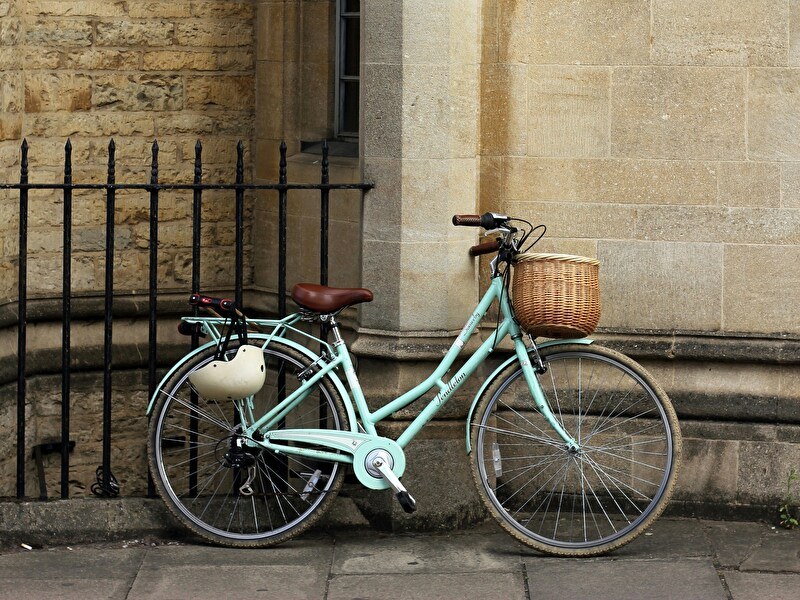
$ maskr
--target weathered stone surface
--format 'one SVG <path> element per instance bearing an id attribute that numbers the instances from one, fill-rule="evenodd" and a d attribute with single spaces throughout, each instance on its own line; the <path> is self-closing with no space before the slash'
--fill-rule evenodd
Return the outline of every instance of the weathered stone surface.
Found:
<path id="1" fill-rule="evenodd" d="M 642 206 L 637 211 L 637 236 L 643 239 L 696 242 L 727 242 L 725 243 L 792 245 L 800 242 L 800 214 L 797 210 L 777 209 L 678 206 L 674 207 L 660 206 Z"/>
<path id="2" fill-rule="evenodd" d="M 249 21 L 231 20 L 227 22 L 223 21 L 209 21 L 193 19 L 192 20 L 178 21 L 175 25 L 175 37 L 177 45 L 188 46 L 222 47 L 249 46 L 253 40 L 253 24 Z"/>
<path id="3" fill-rule="evenodd" d="M 624 239 L 630 239 L 636 229 L 637 210 L 634 206 L 589 204 L 566 202 L 534 202 L 510 201 L 505 204 L 507 213 L 532 219 L 538 223 L 546 223 L 548 236 L 555 238 Z"/>
<path id="4" fill-rule="evenodd" d="M 601 287 L 602 314 L 601 325 L 607 327 L 644 327 L 660 329 L 707 330 L 718 330 L 721 324 L 723 247 L 714 244 L 652 243 L 635 241 L 599 241 L 598 256 L 601 262 L 601 274 L 604 283 Z"/>
<path id="5" fill-rule="evenodd" d="M 92 105 L 92 80 L 89 76 L 80 74 L 58 73 L 27 73 L 25 79 L 25 111 L 29 113 L 60 111 L 75 111 L 88 110 Z"/>
<path id="6" fill-rule="evenodd" d="M 482 71 L 481 88 L 481 150 L 484 155 L 524 155 L 527 150 L 527 71 L 523 65 L 485 65 Z"/>
<path id="7" fill-rule="evenodd" d="M 660 64 L 740 66 L 782 66 L 786 64 L 789 19 L 787 4 L 781 0 L 751 0 L 745 3 L 734 0 L 715 0 L 699 3 L 688 0 L 656 0 L 653 4 L 653 62 Z"/>
<path id="8" fill-rule="evenodd" d="M 781 206 L 781 167 L 775 163 L 753 162 L 722 162 L 717 165 L 719 186 L 719 203 L 724 206 L 777 207 Z"/>
<path id="9" fill-rule="evenodd" d="M 717 203 L 718 173 L 716 165 L 702 162 L 623 159 L 561 159 L 509 157 L 502 160 L 502 197 L 514 200 L 565 201 L 587 203 L 649 204 L 658 205 L 691 204 L 712 205 Z"/>
<path id="10" fill-rule="evenodd" d="M 150 136 L 154 135 L 154 114 L 147 112 L 131 112 L 127 114 L 125 119 L 121 120 L 118 116 L 93 112 L 69 114 L 65 113 L 35 115 L 26 119 L 26 130 L 31 132 L 31 135 L 68 137 L 78 135 L 141 135 Z"/>
<path id="11" fill-rule="evenodd" d="M 789 66 L 795 67 L 800 65 L 800 5 L 793 3 L 789 3 Z"/>
<path id="12" fill-rule="evenodd" d="M 775 498 L 780 498 L 785 491 L 787 475 L 790 469 L 800 461 L 800 444 L 755 442 L 741 441 L 740 445 L 739 468 L 739 500 L 747 502 L 756 502 L 768 503 L 773 502 Z"/>
<path id="13" fill-rule="evenodd" d="M 162 1 L 139 1 L 130 3 L 128 7 L 128 15 L 132 18 L 182 18 L 191 16 L 191 3 L 187 2 L 166 2 Z"/>
<path id="14" fill-rule="evenodd" d="M 735 497 L 737 490 L 738 462 L 738 441 L 699 440 L 684 437 L 679 484 L 674 498 L 712 501 L 720 497 Z"/>
<path id="15" fill-rule="evenodd" d="M 531 60 L 540 63 L 613 65 L 620 64 L 645 64 L 649 62 L 650 40 L 650 3 L 645 0 L 607 0 L 566 3 L 554 0 L 532 3 L 532 29 L 526 43 L 533 45 L 530 51 Z M 516 24 L 512 22 L 507 25 L 515 29 Z"/>
<path id="16" fill-rule="evenodd" d="M 117 17 L 124 16 L 126 12 L 126 3 L 121 1 L 92 0 L 79 2 L 64 2 L 56 0 L 36 0 L 26 2 L 26 14 L 41 16 L 77 16 L 100 17 Z"/>
<path id="17" fill-rule="evenodd" d="M 492 37 L 486 42 L 494 47 L 492 51 L 497 53 L 497 63 L 521 63 L 526 64 L 530 62 L 532 31 L 532 7 L 530 2 L 518 2 L 514 0 L 501 0 L 491 4 L 496 5 L 495 11 L 491 16 L 494 21 L 490 29 Z"/>
<path id="18" fill-rule="evenodd" d="M 22 71 L 0 73 L 0 113 L 14 113 L 21 112 L 24 105 L 23 80 Z"/>
<path id="19" fill-rule="evenodd" d="M 156 52 L 146 52 L 143 56 L 143 70 L 169 71 L 196 70 L 202 70 L 211 71 L 216 70 L 217 66 L 216 54 L 209 52 L 162 51 Z"/>
<path id="20" fill-rule="evenodd" d="M 117 50 L 91 49 L 79 52 L 64 52 L 59 58 L 59 64 L 65 68 L 79 70 L 138 70 L 140 59 L 140 53 L 132 50 Z"/>
<path id="21" fill-rule="evenodd" d="M 743 69 L 620 67 L 613 70 L 611 90 L 611 155 L 635 158 L 702 159 L 738 160 L 745 159 L 745 73 Z"/>
<path id="22" fill-rule="evenodd" d="M 98 108 L 128 111 L 157 110 L 178 110 L 184 107 L 184 91 L 182 78 L 178 76 L 140 75 L 105 75 L 95 77 L 92 99 L 92 104 Z"/>
<path id="23" fill-rule="evenodd" d="M 365 157 L 388 158 L 397 158 L 401 157 L 402 138 L 396 133 L 402 129 L 402 106 L 403 102 L 402 67 L 393 65 L 376 65 L 364 64 L 363 70 L 362 96 L 361 100 L 364 119 L 364 137 L 361 143 Z"/>
<path id="24" fill-rule="evenodd" d="M 250 21 L 254 16 L 255 10 L 252 2 L 246 1 L 230 1 L 208 0 L 193 0 L 190 4 L 191 16 L 212 19 L 233 18 L 237 18 L 243 21 Z"/>
<path id="25" fill-rule="evenodd" d="M 89 20 L 63 19 L 57 19 L 49 20 L 39 19 L 27 25 L 25 36 L 25 40 L 30 46 L 45 47 L 51 46 L 68 47 L 80 47 L 89 46 L 92 42 L 93 25 Z"/>
<path id="26" fill-rule="evenodd" d="M 530 66 L 528 73 L 528 156 L 565 156 L 576 157 L 607 156 L 609 149 L 609 98 L 610 70 L 590 67 L 548 67 Z"/>
<path id="27" fill-rule="evenodd" d="M 800 315 L 791 299 L 800 294 L 800 275 L 796 269 L 786 268 L 800 260 L 800 248 L 793 246 L 752 246 L 728 245 L 725 250 L 724 283 L 724 328 L 728 331 L 760 332 L 765 333 L 777 332 L 800 333 Z"/>
<path id="28" fill-rule="evenodd" d="M 797 121 L 796 116 L 800 108 L 800 73 L 793 69 L 752 69 L 749 74 L 748 95 L 748 158 L 755 160 L 800 160 L 800 137 L 786 134 L 793 130 Z"/>
<path id="29" fill-rule="evenodd" d="M 250 76 L 220 76 L 216 77 L 193 77 L 186 80 L 186 102 L 187 108 L 197 110 L 208 108 L 219 108 L 244 111 L 252 109 L 254 101 L 254 79 Z"/>
<path id="30" fill-rule="evenodd" d="M 150 21 L 134 21 L 122 19 L 111 21 L 99 21 L 96 26 L 96 44 L 102 46 L 168 46 L 172 44 L 175 26 L 172 22 L 154 19 Z"/>
<path id="31" fill-rule="evenodd" d="M 0 22 L 0 46 L 13 46 L 17 45 L 21 37 L 22 33 L 21 21 L 19 19 L 4 17 Z"/>

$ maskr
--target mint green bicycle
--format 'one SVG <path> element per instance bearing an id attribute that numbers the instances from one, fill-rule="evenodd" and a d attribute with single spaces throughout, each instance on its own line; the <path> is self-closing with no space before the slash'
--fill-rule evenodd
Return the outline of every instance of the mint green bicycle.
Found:
<path id="1" fill-rule="evenodd" d="M 191 303 L 216 311 L 212 317 L 183 317 L 181 328 L 210 336 L 211 341 L 186 355 L 166 375 L 151 398 L 148 455 L 156 488 L 172 513 L 191 531 L 214 543 L 239 547 L 265 547 L 288 540 L 308 528 L 327 510 L 342 485 L 344 472 L 349 466 L 361 484 L 372 490 L 392 489 L 405 511 L 414 512 L 416 503 L 400 481 L 406 467 L 404 449 L 505 337 L 510 336 L 515 352 L 486 379 L 469 409 L 465 444 L 479 496 L 502 527 L 521 542 L 546 553 L 567 556 L 589 556 L 608 552 L 633 540 L 656 519 L 670 499 L 680 459 L 681 439 L 676 415 L 665 393 L 641 366 L 618 352 L 602 348 L 587 339 L 536 342 L 519 328 L 507 288 L 509 269 L 536 228 L 526 221 L 490 213 L 454 216 L 454 225 L 480 226 L 497 238 L 471 248 L 472 255 L 496 252 L 490 286 L 438 367 L 425 381 L 379 409 L 370 411 L 335 317 L 346 307 L 373 300 L 370 290 L 297 284 L 291 294 L 301 311 L 281 319 L 246 319 L 232 301 L 193 295 Z M 378 435 L 375 425 L 434 389 L 439 391 L 396 440 Z M 500 302 L 497 327 L 451 378 L 444 378 L 494 301 Z M 323 322 L 329 327 L 334 340 L 330 345 L 301 329 L 301 321 Z M 324 349 L 318 353 L 308 348 L 312 343 Z"/>

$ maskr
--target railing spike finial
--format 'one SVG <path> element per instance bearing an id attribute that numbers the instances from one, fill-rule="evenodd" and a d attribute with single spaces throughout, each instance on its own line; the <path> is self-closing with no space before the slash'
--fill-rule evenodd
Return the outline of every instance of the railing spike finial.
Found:
<path id="1" fill-rule="evenodd" d="M 28 171 L 28 152 L 29 146 L 26 138 L 24 138 L 21 145 L 21 159 L 20 168 L 21 178 L 24 177 L 26 181 L 20 183 L 27 183 Z"/>
<path id="2" fill-rule="evenodd" d="M 68 138 L 65 144 L 65 161 L 64 165 L 65 183 L 71 183 L 72 169 L 72 147 L 71 140 Z"/>
<path id="3" fill-rule="evenodd" d="M 115 184 L 115 156 L 116 146 L 113 138 L 109 141 L 108 150 L 107 179 L 108 184 Z"/>
<path id="4" fill-rule="evenodd" d="M 237 151 L 236 174 L 236 183 L 239 184 L 243 183 L 244 179 L 244 145 L 242 140 L 239 140 L 237 144 Z"/>
<path id="5" fill-rule="evenodd" d="M 158 145 L 157 140 L 154 140 L 152 146 L 151 174 L 151 183 L 155 184 L 158 180 L 158 157 L 159 149 Z"/>
<path id="6" fill-rule="evenodd" d="M 327 140 L 323 140 L 322 152 L 321 175 L 321 184 L 329 184 L 329 149 L 328 145 Z"/>
<path id="7" fill-rule="evenodd" d="M 279 174 L 279 184 L 285 184 L 287 180 L 287 161 L 286 157 L 287 151 L 287 146 L 284 140 L 280 145 L 280 151 Z"/>
<path id="8" fill-rule="evenodd" d="M 201 183 L 202 177 L 202 144 L 200 140 L 201 139 L 197 139 L 195 146 L 195 148 L 194 177 L 195 175 L 194 183 L 197 184 Z"/>

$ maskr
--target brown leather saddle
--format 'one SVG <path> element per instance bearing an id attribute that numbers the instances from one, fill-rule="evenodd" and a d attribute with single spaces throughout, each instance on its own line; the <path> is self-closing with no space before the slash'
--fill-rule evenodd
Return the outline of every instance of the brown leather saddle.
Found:
<path id="1" fill-rule="evenodd" d="M 363 288 L 337 288 L 307 283 L 298 283 L 292 289 L 291 296 L 294 302 L 305 309 L 320 313 L 334 313 L 348 306 L 373 300 L 373 294 L 370 290 Z"/>

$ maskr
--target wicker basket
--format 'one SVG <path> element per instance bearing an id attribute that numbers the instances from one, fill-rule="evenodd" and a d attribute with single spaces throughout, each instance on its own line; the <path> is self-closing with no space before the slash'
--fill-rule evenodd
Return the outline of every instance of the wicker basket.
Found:
<path id="1" fill-rule="evenodd" d="M 514 265 L 512 295 L 514 312 L 522 328 L 533 336 L 557 338 L 578 338 L 591 334 L 597 326 L 600 316 L 599 282 L 598 277 L 599 261 L 589 258 L 559 254 L 526 253 L 518 255 Z"/>

